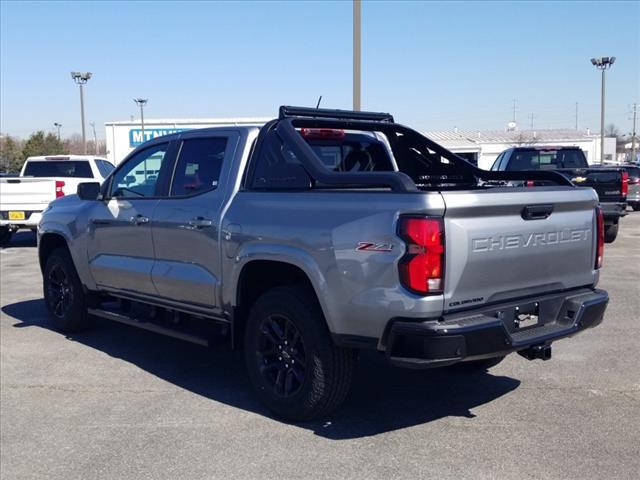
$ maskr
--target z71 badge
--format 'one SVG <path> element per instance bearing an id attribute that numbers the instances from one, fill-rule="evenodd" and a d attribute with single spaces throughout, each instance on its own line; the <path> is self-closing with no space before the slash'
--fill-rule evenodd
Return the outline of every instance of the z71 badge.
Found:
<path id="1" fill-rule="evenodd" d="M 359 242 L 356 248 L 357 251 L 363 251 L 384 252 L 388 252 L 392 251 L 393 244 L 382 243 L 366 242 Z"/>

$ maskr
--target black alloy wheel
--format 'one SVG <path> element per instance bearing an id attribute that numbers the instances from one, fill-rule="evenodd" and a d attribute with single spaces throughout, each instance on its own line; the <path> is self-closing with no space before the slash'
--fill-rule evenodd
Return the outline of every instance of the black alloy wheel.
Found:
<path id="1" fill-rule="evenodd" d="M 304 343 L 301 335 L 293 322 L 284 315 L 274 314 L 264 319 L 259 328 L 256 356 L 260 373 L 275 394 L 282 397 L 290 397 L 298 393 L 304 384 L 306 373 L 306 359 Z"/>

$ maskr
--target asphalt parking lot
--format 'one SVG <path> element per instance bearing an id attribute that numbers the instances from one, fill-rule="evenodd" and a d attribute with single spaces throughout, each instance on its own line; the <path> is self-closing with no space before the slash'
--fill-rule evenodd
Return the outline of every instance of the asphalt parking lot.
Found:
<path id="1" fill-rule="evenodd" d="M 343 409 L 326 421 L 291 426 L 271 417 L 252 394 L 239 352 L 211 350 L 102 320 L 94 331 L 67 337 L 50 329 L 44 307 L 34 239 L 30 232 L 19 232 L 10 248 L 0 250 L 1 297 L 0 338 L 0 476 L 4 479 L 84 479 L 324 478 L 553 479 L 631 479 L 640 471 L 640 213 L 631 213 L 624 219 L 617 242 L 607 246 L 600 286 L 609 291 L 611 300 L 604 323 L 596 329 L 554 345 L 553 360 L 529 362 L 514 354 L 487 374 L 472 377 L 440 371 L 411 371 L 391 367 L 375 354 L 362 355 L 352 393 Z"/>

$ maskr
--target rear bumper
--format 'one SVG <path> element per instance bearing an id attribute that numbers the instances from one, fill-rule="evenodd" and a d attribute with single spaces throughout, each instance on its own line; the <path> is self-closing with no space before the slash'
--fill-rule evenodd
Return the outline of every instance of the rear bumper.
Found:
<path id="1" fill-rule="evenodd" d="M 558 339 L 571 336 L 601 323 L 608 301 L 608 295 L 606 291 L 584 288 L 568 292 L 530 298 L 465 312 L 445 315 L 440 320 L 412 321 L 405 319 L 394 319 L 388 332 L 386 354 L 390 362 L 398 366 L 413 368 L 428 368 L 445 366 L 460 362 L 500 356 L 517 351 L 549 344 Z M 516 319 L 519 312 L 529 312 L 538 311 L 538 324 L 527 328 L 518 328 Z"/>
<path id="2" fill-rule="evenodd" d="M 625 202 L 604 202 L 599 204 L 602 211 L 605 223 L 616 223 L 618 219 L 628 214 L 627 213 L 626 209 L 627 203 Z"/>
<path id="3" fill-rule="evenodd" d="M 25 211 L 25 220 L 8 220 L 8 211 L 2 211 L 0 214 L 0 226 L 9 227 L 13 229 L 26 228 L 36 228 L 39 222 L 42 217 L 42 211 Z"/>

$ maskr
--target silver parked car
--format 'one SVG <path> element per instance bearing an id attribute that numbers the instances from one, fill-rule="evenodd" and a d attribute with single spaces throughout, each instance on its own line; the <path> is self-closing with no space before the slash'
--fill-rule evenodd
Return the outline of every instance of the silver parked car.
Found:
<path id="1" fill-rule="evenodd" d="M 632 166 L 624 165 L 624 168 L 628 175 L 628 180 L 627 203 L 631 207 L 636 211 L 640 210 L 640 166 Z"/>

